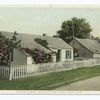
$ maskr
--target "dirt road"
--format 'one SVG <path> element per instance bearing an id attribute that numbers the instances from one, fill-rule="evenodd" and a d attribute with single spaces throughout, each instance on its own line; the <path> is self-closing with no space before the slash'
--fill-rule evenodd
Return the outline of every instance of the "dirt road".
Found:
<path id="1" fill-rule="evenodd" d="M 86 91 L 86 90 L 89 91 L 87 90 L 94 91 L 100 91 L 100 76 L 96 77 L 84 80 L 73 83 L 69 85 L 62 86 L 58 88 L 55 89 L 58 90 L 70 90 L 79 91 L 83 91 L 81 90 Z"/>

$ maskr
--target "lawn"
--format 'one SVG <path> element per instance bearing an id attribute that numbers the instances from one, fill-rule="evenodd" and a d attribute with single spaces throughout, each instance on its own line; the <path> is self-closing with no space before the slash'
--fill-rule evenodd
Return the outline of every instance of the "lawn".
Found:
<path id="1" fill-rule="evenodd" d="M 52 90 L 60 86 L 61 86 L 72 83 L 73 82 L 81 80 L 92 77 L 97 76 L 99 76 L 100 74 L 100 66 L 93 66 L 95 67 L 90 67 L 82 68 L 74 69 L 69 71 L 55 72 L 43 75 L 33 77 L 25 79 L 15 80 L 10 81 L 6 80 L 0 80 L 0 90 Z"/>

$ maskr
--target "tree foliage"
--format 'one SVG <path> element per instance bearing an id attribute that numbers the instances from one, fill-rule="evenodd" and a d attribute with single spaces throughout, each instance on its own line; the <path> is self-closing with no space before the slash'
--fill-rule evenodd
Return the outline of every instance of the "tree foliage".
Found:
<path id="1" fill-rule="evenodd" d="M 48 48 L 48 44 L 47 41 L 39 38 L 35 38 L 34 40 L 38 43 L 47 48 Z"/>
<path id="2" fill-rule="evenodd" d="M 1 32 L 0 35 L 0 64 L 3 65 L 9 65 L 10 63 L 13 59 L 13 49 L 21 46 L 21 40 L 18 40 L 17 38 L 18 34 L 15 32 L 17 31 L 15 31 L 11 39 L 6 38 Z"/>
<path id="3" fill-rule="evenodd" d="M 73 37 L 73 32 L 74 34 L 74 36 L 78 38 L 88 38 L 90 34 L 90 33 L 92 30 L 91 25 L 90 27 L 89 22 L 86 22 L 88 21 L 84 18 L 80 18 L 74 17 L 69 20 L 63 22 L 61 26 L 61 30 L 58 30 L 57 32 L 57 36 L 63 39 L 64 41 L 69 42 L 71 41 Z"/>

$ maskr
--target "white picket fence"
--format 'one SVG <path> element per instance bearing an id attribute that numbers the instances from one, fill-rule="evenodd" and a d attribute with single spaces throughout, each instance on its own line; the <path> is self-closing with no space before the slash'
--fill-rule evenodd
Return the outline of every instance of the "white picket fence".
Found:
<path id="1" fill-rule="evenodd" d="M 50 63 L 41 64 L 25 65 L 11 65 L 9 69 L 9 67 L 0 67 L 0 74 L 4 79 L 7 78 L 10 80 L 16 79 L 27 78 L 32 76 L 44 74 L 54 72 L 66 70 L 70 70 L 82 67 L 91 67 L 95 65 L 100 65 L 100 59 L 91 59 L 89 60 L 84 60 L 76 61 L 66 62 Z"/>
<path id="2" fill-rule="evenodd" d="M 0 66 L 0 79 L 9 79 L 10 72 L 10 68 L 7 66 Z"/>

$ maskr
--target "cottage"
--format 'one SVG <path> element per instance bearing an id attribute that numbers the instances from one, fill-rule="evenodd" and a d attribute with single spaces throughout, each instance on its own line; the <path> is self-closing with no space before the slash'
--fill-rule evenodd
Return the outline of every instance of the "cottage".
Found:
<path id="1" fill-rule="evenodd" d="M 100 45 L 96 40 L 84 39 L 79 38 L 75 38 L 69 43 L 74 49 L 74 56 L 77 58 L 83 58 L 81 59 L 85 58 L 84 59 L 96 58 L 100 58 Z"/>
<path id="2" fill-rule="evenodd" d="M 53 62 L 66 61 L 72 61 L 73 59 L 73 48 L 66 43 L 61 39 L 48 36 L 44 35 L 45 36 L 41 36 L 30 34 L 18 33 L 18 39 L 22 40 L 21 41 L 21 45 L 23 49 L 24 48 L 35 49 L 36 48 L 42 51 L 45 51 L 47 53 L 52 53 L 52 56 Z M 13 59 L 12 63 L 15 64 L 32 64 L 33 60 L 32 62 L 32 56 L 28 54 L 24 51 L 19 49 L 15 49 L 14 48 Z M 35 41 L 36 38 L 41 39 L 47 41 L 47 44 L 48 48 Z M 2 31 L 0 32 L 8 38 L 11 38 L 13 34 L 13 32 L 6 32 Z"/>
<path id="3" fill-rule="evenodd" d="M 65 61 L 72 61 L 73 59 L 73 48 L 61 39 L 57 37 L 55 37 L 47 36 L 45 33 L 43 36 L 33 35 L 34 40 L 37 38 L 39 38 L 43 40 L 46 40 L 48 44 L 49 45 L 47 45 L 49 49 L 56 53 L 56 56 L 54 56 L 54 61 L 53 59 L 54 62 Z"/>

